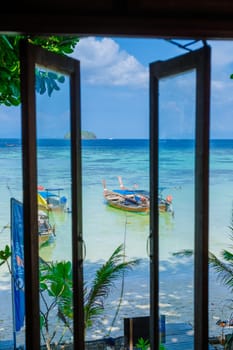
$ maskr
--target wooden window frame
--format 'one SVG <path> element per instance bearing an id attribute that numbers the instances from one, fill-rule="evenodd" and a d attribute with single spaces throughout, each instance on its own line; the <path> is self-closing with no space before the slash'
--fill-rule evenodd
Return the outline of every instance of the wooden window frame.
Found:
<path id="1" fill-rule="evenodd" d="M 22 120 L 23 173 L 24 230 L 25 252 L 25 293 L 26 315 L 26 348 L 40 350 L 39 299 L 37 218 L 37 175 L 36 152 L 36 119 L 35 96 L 35 64 L 40 64 L 52 69 L 58 69 L 70 76 L 71 106 L 71 147 L 72 191 L 72 241 L 73 287 L 74 325 L 74 349 L 84 349 L 84 328 L 83 291 L 79 289 L 83 284 L 82 263 L 83 265 L 82 214 L 81 178 L 81 150 L 79 62 L 64 56 L 58 56 L 22 41 L 20 50 L 21 64 Z M 155 62 L 150 65 L 150 180 L 151 202 L 150 229 L 151 313 L 150 331 L 151 349 L 157 349 L 159 342 L 159 329 L 158 300 L 159 282 L 158 263 L 159 259 L 158 224 L 158 127 L 159 114 L 158 109 L 158 87 L 159 79 L 186 71 L 196 69 L 197 76 L 196 93 L 196 131 L 195 170 L 195 273 L 194 281 L 195 285 L 194 309 L 195 329 L 195 350 L 206 350 L 208 346 L 208 227 L 209 193 L 209 112 L 210 90 L 210 48 L 206 46 L 201 49 L 163 62 Z"/>
<path id="2" fill-rule="evenodd" d="M 36 64 L 58 71 L 69 76 L 70 80 L 70 117 L 71 139 L 71 174 L 72 188 L 71 192 L 72 200 L 72 258 L 73 280 L 73 316 L 74 337 L 73 339 L 74 349 L 84 349 L 84 322 L 83 299 L 83 273 L 82 269 L 83 259 L 82 253 L 83 249 L 82 230 L 82 203 L 81 180 L 81 128 L 80 105 L 80 62 L 66 56 L 59 55 L 46 51 L 39 47 L 33 46 L 22 40 L 20 45 L 21 83 L 22 119 L 22 138 L 23 160 L 23 194 L 24 216 L 24 254 L 25 276 L 25 299 L 26 349 L 40 350 L 40 314 L 39 291 L 38 221 L 37 186 L 36 120 L 35 71 Z"/>
<path id="3" fill-rule="evenodd" d="M 195 206 L 194 236 L 195 234 L 194 251 L 194 350 L 208 350 L 208 249 L 209 205 L 209 147 L 210 81 L 210 57 L 211 51 L 209 46 L 205 45 L 203 48 L 171 59 L 166 61 L 158 61 L 150 64 L 150 185 L 151 199 L 150 232 L 150 261 L 151 307 L 150 338 L 153 349 L 157 349 L 159 342 L 159 230 L 158 190 L 159 182 L 158 163 L 159 156 L 158 152 L 159 148 L 159 79 L 196 69 L 196 111 L 195 134 Z"/>

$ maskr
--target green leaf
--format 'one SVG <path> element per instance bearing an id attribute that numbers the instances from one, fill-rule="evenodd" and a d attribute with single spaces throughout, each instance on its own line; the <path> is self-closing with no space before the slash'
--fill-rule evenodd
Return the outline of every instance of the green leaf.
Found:
<path id="1" fill-rule="evenodd" d="M 148 339 L 143 339 L 145 338 L 140 337 L 137 342 L 136 344 L 136 348 L 143 350 L 147 350 L 149 348 L 150 344 Z"/>
<path id="2" fill-rule="evenodd" d="M 49 78 L 55 80 L 53 79 L 57 79 L 57 74 L 53 72 L 48 72 L 48 76 Z"/>
<path id="3" fill-rule="evenodd" d="M 47 290 L 48 288 L 47 284 L 42 282 L 40 282 L 40 289 L 43 291 Z"/>
<path id="4" fill-rule="evenodd" d="M 0 104 L 4 104 L 6 106 L 15 106 L 19 105 L 21 101 L 20 92 L 20 74 L 19 51 L 19 44 L 21 39 L 26 39 L 31 44 L 40 46 L 50 51 L 64 55 L 73 52 L 74 49 L 79 40 L 79 38 L 75 36 L 53 36 L 55 35 L 40 37 L 41 36 L 21 35 L 2 35 L 0 38 Z M 39 71 L 37 68 L 36 73 L 36 84 L 35 88 L 37 93 L 44 94 L 47 90 L 49 97 L 54 90 L 60 90 L 58 83 L 64 83 L 65 78 L 56 74 L 57 73 L 50 72 L 46 73 L 48 78 L 51 79 L 50 84 L 46 85 L 44 79 L 45 77 L 38 78 Z"/>
<path id="5" fill-rule="evenodd" d="M 2 40 L 4 40 L 10 50 L 13 50 L 13 47 L 8 39 L 6 35 L 2 35 Z"/>
<path id="6" fill-rule="evenodd" d="M 56 283 L 52 283 L 49 290 L 48 291 L 49 295 L 55 297 L 59 297 L 62 293 L 64 289 L 63 285 L 60 283 L 61 284 Z"/>
<path id="7" fill-rule="evenodd" d="M 11 253 L 10 248 L 7 244 L 4 249 L 5 250 L 0 250 L 0 259 L 4 261 L 3 262 L 7 261 L 8 259 L 11 255 Z"/>
<path id="8" fill-rule="evenodd" d="M 40 85 L 39 92 L 41 95 L 45 93 L 46 91 L 45 79 L 46 78 L 42 77 L 40 79 Z"/>
<path id="9" fill-rule="evenodd" d="M 165 346 L 162 344 L 160 344 L 159 350 L 166 350 Z"/>
<path id="10" fill-rule="evenodd" d="M 40 315 L 40 329 L 42 329 L 45 325 L 45 319 L 43 315 Z"/>
<path id="11" fill-rule="evenodd" d="M 57 79 L 59 83 L 64 83 L 65 81 L 65 77 L 63 76 L 59 76 Z"/>
<path id="12" fill-rule="evenodd" d="M 20 102 L 19 98 L 16 98 L 12 96 L 9 96 L 8 100 L 10 104 L 10 105 L 17 106 L 21 103 Z"/>
<path id="13" fill-rule="evenodd" d="M 53 90 L 53 87 L 51 83 L 51 79 L 50 79 L 47 77 L 45 77 L 45 82 L 47 86 L 48 97 L 49 96 L 50 98 Z"/>

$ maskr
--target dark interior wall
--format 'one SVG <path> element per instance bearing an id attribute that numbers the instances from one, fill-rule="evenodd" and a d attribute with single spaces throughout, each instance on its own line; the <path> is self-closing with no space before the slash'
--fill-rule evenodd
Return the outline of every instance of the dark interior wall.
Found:
<path id="1" fill-rule="evenodd" d="M 130 36 L 173 37 L 187 38 L 191 37 L 202 38 L 233 38 L 233 0 L 138 0 L 48 0 L 32 1 L 27 0 L 22 2 L 19 1 L 15 3 L 9 2 L 4 3 L 5 10 L 0 13 L 0 32 L 45 33 L 61 33 L 106 35 L 106 34 L 119 36 L 124 35 Z"/>

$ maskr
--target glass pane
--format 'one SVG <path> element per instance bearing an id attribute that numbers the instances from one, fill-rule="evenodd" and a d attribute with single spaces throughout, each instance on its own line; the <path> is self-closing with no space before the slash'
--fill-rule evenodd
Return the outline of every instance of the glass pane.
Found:
<path id="1" fill-rule="evenodd" d="M 86 243 L 86 257 L 84 265 L 85 291 L 86 338 L 87 342 L 102 338 L 102 344 L 106 345 L 104 337 L 118 339 L 117 348 L 120 348 L 120 344 L 123 340 L 124 331 L 129 337 L 129 318 L 140 320 L 145 316 L 149 317 L 149 261 L 147 253 L 147 239 L 149 232 L 149 218 L 148 207 L 144 207 L 142 198 L 148 196 L 149 184 L 149 140 L 117 139 L 83 140 L 82 146 L 83 162 L 83 236 Z M 104 288 L 103 297 L 99 294 L 94 296 L 95 288 Z M 127 268 L 137 259 L 141 260 L 130 269 Z M 141 331 L 146 331 L 148 336 L 148 326 L 141 328 Z M 112 260 L 111 255 L 120 247 L 117 253 Z M 135 333 L 135 344 L 140 335 Z M 95 316 L 95 306 L 97 307 L 99 314 Z M 120 264 L 127 263 L 125 268 Z M 121 273 L 116 273 L 119 267 Z"/>
<path id="2" fill-rule="evenodd" d="M 0 147 L 1 151 L 0 158 L 0 173 L 1 177 L 0 188 L 0 203 L 1 207 L 0 216 L 0 238 L 1 242 L 0 247 L 1 252 L 0 259 L 0 291 L 1 295 L 0 310 L 1 317 L 0 322 L 1 346 L 8 348 L 13 348 L 12 341 L 17 347 L 25 344 L 24 321 L 24 281 L 23 224 L 22 185 L 22 158 L 20 113 L 20 109 L 15 107 L 4 107 L 2 104 L 0 108 L 1 121 L 2 125 L 1 132 Z M 8 248 L 12 253 L 11 257 Z"/>
<path id="3" fill-rule="evenodd" d="M 159 83 L 159 210 L 159 306 L 161 343 L 168 346 L 172 343 L 187 342 L 192 349 L 194 318 L 194 259 L 193 255 L 194 245 L 194 184 L 195 142 L 195 72 L 191 71 L 184 74 L 163 79 Z"/>
<path id="4" fill-rule="evenodd" d="M 71 203 L 71 154 L 70 131 L 70 102 L 69 77 L 53 71 L 37 66 L 36 71 L 36 82 L 37 92 L 36 96 L 37 116 L 37 156 L 38 178 L 38 224 L 40 271 L 40 305 L 41 329 L 41 344 L 46 344 L 48 349 L 51 344 L 61 345 L 65 342 L 72 342 L 73 329 L 72 306 L 72 232 L 71 221 L 72 215 L 70 211 Z"/>
<path id="5" fill-rule="evenodd" d="M 232 253 L 232 232 L 233 226 L 232 197 L 230 189 L 232 184 L 233 143 L 231 139 L 212 139 L 210 142 L 210 201 L 209 248 L 210 252 L 209 279 L 209 329 L 210 343 L 224 344 L 226 338 L 232 341 L 232 320 L 233 316 L 232 311 L 232 273 L 231 269 Z M 233 346 L 229 343 L 229 348 Z M 229 127 L 226 123 L 226 129 Z M 219 277 L 225 277 L 223 280 Z"/>

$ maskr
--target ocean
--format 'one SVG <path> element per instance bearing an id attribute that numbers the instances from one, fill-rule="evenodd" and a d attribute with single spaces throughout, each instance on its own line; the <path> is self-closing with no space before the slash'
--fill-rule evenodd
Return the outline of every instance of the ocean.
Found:
<path id="1" fill-rule="evenodd" d="M 85 244 L 84 276 L 87 281 L 91 279 L 96 268 L 109 257 L 118 245 L 124 244 L 127 258 L 141 258 L 141 265 L 129 274 L 125 289 L 125 296 L 117 322 L 113 326 L 108 315 L 116 307 L 122 282 L 118 282 L 117 287 L 110 297 L 106 307 L 106 312 L 98 321 L 97 327 L 86 334 L 90 338 L 106 335 L 106 329 L 111 330 L 111 335 L 119 335 L 122 331 L 122 318 L 127 316 L 149 315 L 149 258 L 148 253 L 149 215 L 125 212 L 106 206 L 104 201 L 102 180 L 106 180 L 107 189 L 119 188 L 118 176 L 122 176 L 125 187 L 149 190 L 149 140 L 133 140 L 113 139 L 99 140 L 82 140 L 82 186 L 83 208 L 83 237 Z M 174 217 L 168 213 L 161 213 L 159 225 L 160 251 L 160 301 L 161 313 L 165 314 L 168 322 L 193 322 L 193 258 L 177 258 L 172 254 L 181 250 L 194 248 L 194 142 L 190 140 L 161 140 L 159 146 L 159 185 L 164 196 L 171 195 L 173 199 Z M 209 247 L 218 257 L 222 249 L 230 247 L 230 229 L 232 210 L 232 196 L 231 191 L 233 179 L 232 175 L 233 163 L 233 140 L 210 140 L 210 186 Z M 10 242 L 10 197 L 22 200 L 22 158 L 20 141 L 16 139 L 0 139 L 0 207 L 0 221 L 1 249 Z M 68 198 L 68 205 L 71 205 L 70 148 L 69 140 L 46 139 L 38 141 L 38 185 L 63 188 L 62 194 Z M 40 250 L 40 255 L 47 260 L 71 259 L 71 213 L 53 213 L 49 213 L 51 223 L 55 224 L 56 236 L 54 240 Z M 220 331 L 216 325 L 216 320 L 221 317 L 227 318 L 229 313 L 228 306 L 229 293 L 216 279 L 215 275 L 210 272 L 210 334 Z M 5 265 L 0 270 L 1 290 L 9 290 L 10 284 Z M 4 310 L 2 315 L 8 315 L 8 321 L 1 316 L 0 327 L 5 328 L 11 316 Z"/>

